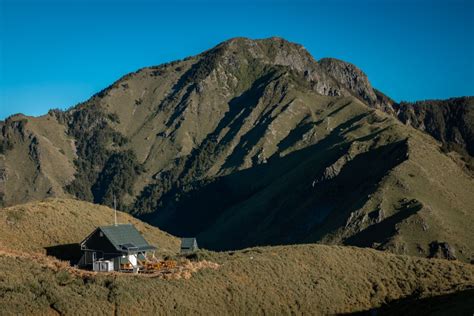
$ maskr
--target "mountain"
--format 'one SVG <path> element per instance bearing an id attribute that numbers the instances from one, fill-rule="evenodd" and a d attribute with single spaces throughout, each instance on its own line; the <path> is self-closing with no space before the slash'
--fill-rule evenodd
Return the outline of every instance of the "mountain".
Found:
<path id="1" fill-rule="evenodd" d="M 0 215 L 7 224 L 0 226 L 0 268 L 5 271 L 0 278 L 0 309 L 2 314 L 88 314 L 92 309 L 95 313 L 112 315 L 136 312 L 148 314 L 254 314 L 331 314 L 379 311 L 398 314 L 406 308 L 405 302 L 410 302 L 410 312 L 464 313 L 472 311 L 472 294 L 474 283 L 474 266 L 460 262 L 395 255 L 370 249 L 320 245 L 301 245 L 270 247 L 261 247 L 229 252 L 199 251 L 191 263 L 197 267 L 205 261 L 214 263 L 214 268 L 196 268 L 186 277 L 164 279 L 144 274 L 134 275 L 123 273 L 99 273 L 77 269 L 62 261 L 44 255 L 44 249 L 64 243 L 78 243 L 96 226 L 109 223 L 114 212 L 109 208 L 75 200 L 61 199 L 50 199 L 46 201 L 23 204 L 0 210 Z M 120 222 L 130 221 L 160 250 L 179 261 L 177 239 L 123 213 L 119 213 Z"/>
<path id="2" fill-rule="evenodd" d="M 474 259 L 474 213 L 474 179 L 470 168 L 472 159 L 472 97 L 447 100 L 399 104 L 372 87 L 366 75 L 354 65 L 339 60 L 327 58 L 317 61 L 300 45 L 278 38 L 255 40 L 236 37 L 198 55 L 155 67 L 144 68 L 125 76 L 87 101 L 66 111 L 53 110 L 39 118 L 15 115 L 0 123 L 1 130 L 0 165 L 4 206 L 49 197 L 73 197 L 111 206 L 115 194 L 119 207 L 164 230 L 178 236 L 197 236 L 202 246 L 211 249 L 240 249 L 252 246 L 316 242 L 360 246 L 425 257 L 457 258 L 468 262 Z"/>

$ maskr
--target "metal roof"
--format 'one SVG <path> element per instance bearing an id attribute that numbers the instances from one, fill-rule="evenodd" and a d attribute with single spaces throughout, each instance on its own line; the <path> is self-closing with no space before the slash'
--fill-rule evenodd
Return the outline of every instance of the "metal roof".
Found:
<path id="1" fill-rule="evenodd" d="M 152 246 L 147 242 L 136 228 L 131 224 L 119 224 L 121 225 L 101 226 L 99 228 L 109 240 L 118 251 L 125 252 L 135 252 L 139 251 L 152 250 L 157 248 Z"/>

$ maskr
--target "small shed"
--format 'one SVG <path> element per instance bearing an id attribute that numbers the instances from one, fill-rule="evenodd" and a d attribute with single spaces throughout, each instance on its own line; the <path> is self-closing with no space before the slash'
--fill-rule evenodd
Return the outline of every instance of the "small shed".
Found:
<path id="1" fill-rule="evenodd" d="M 99 271 L 108 271 L 112 270 L 117 271 L 130 268 L 136 273 L 139 268 L 138 264 L 139 258 L 144 258 L 147 252 L 153 251 L 157 248 L 149 244 L 132 224 L 119 224 L 121 225 L 101 226 L 96 229 L 80 243 L 81 250 L 83 254 L 79 263 L 79 267 L 93 269 L 91 268 L 101 267 Z"/>
<path id="2" fill-rule="evenodd" d="M 180 250 L 181 254 L 186 254 L 193 253 L 199 249 L 198 246 L 196 238 L 181 238 L 181 248 Z"/>

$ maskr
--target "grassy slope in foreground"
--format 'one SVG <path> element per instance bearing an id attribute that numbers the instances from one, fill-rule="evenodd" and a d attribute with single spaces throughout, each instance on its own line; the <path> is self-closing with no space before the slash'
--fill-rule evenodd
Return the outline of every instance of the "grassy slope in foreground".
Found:
<path id="1" fill-rule="evenodd" d="M 423 299 L 465 290 L 469 291 L 474 285 L 474 266 L 462 263 L 435 259 L 431 260 L 390 254 L 368 249 L 319 245 L 299 245 L 295 246 L 265 247 L 225 253 L 204 252 L 203 256 L 222 265 L 217 270 L 207 269 L 201 270 L 189 279 L 165 280 L 141 276 L 108 274 L 84 275 L 70 274 L 60 268 L 45 267 L 34 261 L 0 255 L 0 269 L 8 272 L 0 277 L 0 311 L 15 314 L 45 314 L 58 312 L 64 314 L 85 314 L 93 312 L 99 314 L 163 313 L 170 314 L 236 314 L 249 315 L 266 313 L 271 314 L 329 314 L 365 311 L 395 300 L 415 297 Z M 468 300 L 453 307 L 472 310 Z"/>
<path id="2" fill-rule="evenodd" d="M 46 247 L 76 243 L 80 242 L 98 226 L 113 224 L 114 218 L 113 210 L 108 207 L 71 199 L 49 199 L 42 202 L 27 203 L 6 208 L 0 210 L 0 248 L 6 248 L 23 251 L 44 253 Z M 144 236 L 149 243 L 158 247 L 158 251 L 162 253 L 176 253 L 179 249 L 179 240 L 172 236 L 154 227 L 144 223 L 123 212 L 117 212 L 118 223 L 132 223 Z"/>
<path id="3" fill-rule="evenodd" d="M 255 248 L 234 252 L 219 253 L 202 251 L 200 257 L 221 264 L 218 270 L 205 269 L 193 274 L 190 279 L 166 280 L 141 276 L 109 274 L 76 273 L 51 259 L 43 258 L 39 255 L 28 256 L 29 252 L 37 252 L 50 245 L 77 242 L 95 226 L 109 223 L 113 216 L 112 209 L 80 201 L 55 199 L 42 202 L 25 204 L 0 210 L 1 232 L 1 247 L 22 251 L 24 255 L 12 255 L 7 251 L 0 251 L 0 269 L 5 272 L 0 275 L 0 312 L 8 314 L 43 314 L 56 313 L 73 314 L 96 313 L 107 314 L 140 312 L 150 314 L 158 312 L 182 314 L 257 314 L 322 313 L 327 314 L 363 311 L 397 300 L 418 298 L 435 300 L 437 295 L 462 295 L 474 287 L 474 266 L 461 263 L 434 259 L 430 260 L 390 254 L 368 249 L 318 245 L 305 245 Z M 170 252 L 178 247 L 178 240 L 121 212 L 119 218 L 121 222 L 129 221 L 135 224 L 149 241 Z M 468 300 L 454 307 L 473 309 Z"/>

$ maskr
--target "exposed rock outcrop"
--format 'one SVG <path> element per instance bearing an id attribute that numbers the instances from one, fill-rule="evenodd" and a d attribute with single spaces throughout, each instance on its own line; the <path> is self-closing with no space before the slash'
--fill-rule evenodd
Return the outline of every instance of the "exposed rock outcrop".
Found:
<path id="1" fill-rule="evenodd" d="M 456 260 L 456 255 L 455 250 L 449 243 L 445 242 L 433 241 L 430 245 L 430 252 L 429 257 L 432 258 L 440 258 L 450 260 Z"/>

